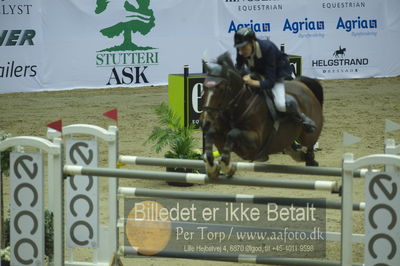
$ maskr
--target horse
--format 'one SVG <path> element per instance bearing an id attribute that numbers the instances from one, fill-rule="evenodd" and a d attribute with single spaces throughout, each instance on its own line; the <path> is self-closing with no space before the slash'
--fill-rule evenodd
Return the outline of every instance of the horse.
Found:
<path id="1" fill-rule="evenodd" d="M 306 166 L 319 166 L 315 159 L 314 146 L 320 135 L 323 125 L 323 88 L 317 80 L 303 76 L 295 79 L 284 81 L 286 97 L 292 97 L 297 101 L 299 110 L 312 119 L 316 125 L 316 129 L 312 133 L 305 132 L 300 121 L 296 121 L 286 114 L 273 115 L 274 107 L 266 101 L 265 97 L 256 92 L 242 81 L 242 74 L 234 65 L 229 53 L 224 53 L 218 57 L 214 65 L 203 62 L 203 68 L 207 71 L 203 86 L 204 90 L 202 113 L 200 117 L 200 126 L 203 132 L 204 140 L 204 149 L 203 158 L 206 168 L 206 172 L 210 178 L 218 178 L 220 170 L 228 177 L 232 177 L 236 170 L 235 165 L 231 163 L 231 152 L 236 153 L 242 160 L 263 162 L 268 161 L 270 154 L 284 153 L 290 155 L 294 160 L 305 162 Z M 214 161 L 213 150 L 214 144 L 221 156 L 219 162 Z"/>

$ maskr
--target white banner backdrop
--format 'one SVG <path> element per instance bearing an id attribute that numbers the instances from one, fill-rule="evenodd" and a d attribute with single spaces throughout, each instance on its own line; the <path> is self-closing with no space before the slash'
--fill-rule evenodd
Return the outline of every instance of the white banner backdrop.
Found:
<path id="1" fill-rule="evenodd" d="M 72 0 L 2 0 L 0 6 L 0 93 L 27 91 L 52 90 L 79 88 L 99 88 L 121 86 L 137 86 L 166 84 L 169 73 L 183 73 L 183 65 L 188 64 L 191 72 L 201 72 L 201 59 L 210 60 L 228 49 L 235 59 L 235 52 L 232 46 L 233 33 L 242 26 L 251 26 L 261 39 L 270 39 L 278 45 L 284 44 L 286 53 L 301 56 L 304 75 L 324 79 L 400 76 L 400 55 L 396 49 L 400 41 L 400 0 L 364 0 L 360 1 L 346 0 L 175 0 L 94 0 L 90 1 Z"/>

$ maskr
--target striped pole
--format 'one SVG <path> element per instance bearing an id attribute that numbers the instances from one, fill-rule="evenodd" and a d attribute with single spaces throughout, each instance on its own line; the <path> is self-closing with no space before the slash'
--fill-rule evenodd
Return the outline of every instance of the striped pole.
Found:
<path id="1" fill-rule="evenodd" d="M 342 206 L 340 201 L 334 201 L 318 199 L 293 198 L 271 197 L 267 197 L 243 194 L 224 194 L 205 192 L 201 192 L 169 190 L 149 189 L 145 188 L 125 187 L 119 187 L 118 192 L 120 196 L 135 197 L 152 197 L 177 199 L 201 200 L 231 202 L 239 202 L 261 204 L 275 203 L 279 205 L 286 205 L 284 206 L 292 205 L 302 207 L 307 206 L 307 204 L 313 204 L 317 208 L 337 209 L 341 209 Z M 353 203 L 353 211 L 363 211 L 365 208 L 365 202 L 359 202 L 357 203 Z"/>
<path id="2" fill-rule="evenodd" d="M 342 168 L 324 167 L 313 167 L 299 166 L 283 165 L 265 164 L 257 163 L 237 162 L 232 164 L 235 164 L 238 170 L 244 170 L 257 172 L 278 173 L 290 174 L 309 175 L 332 176 L 342 177 Z M 170 167 L 187 168 L 204 170 L 205 168 L 203 160 L 176 159 L 168 158 L 157 158 L 145 157 L 131 156 L 119 155 L 119 163 L 141 165 L 153 166 Z M 354 172 L 354 177 L 364 177 L 367 170 L 359 170 Z"/>
<path id="3" fill-rule="evenodd" d="M 309 266 L 318 266 L 322 265 L 331 266 L 341 266 L 340 262 L 332 261 L 312 260 L 308 259 L 290 258 L 272 257 L 252 255 L 242 254 L 234 254 L 210 253 L 187 251 L 163 250 L 157 254 L 150 257 L 158 257 L 181 258 L 194 259 L 201 260 L 224 261 L 229 262 L 248 263 L 261 264 L 284 265 Z M 137 250 L 133 248 L 128 246 L 120 247 L 120 252 L 125 255 L 136 256 L 144 256 L 137 251 Z M 152 250 L 146 250 L 140 249 L 144 253 L 152 252 Z M 363 264 L 351 264 L 356 266 L 360 266 Z"/>
<path id="4" fill-rule="evenodd" d="M 338 193 L 340 190 L 338 183 L 335 181 L 307 181 L 295 180 L 273 179 L 266 179 L 246 177 L 240 177 L 228 178 L 224 176 L 221 176 L 217 179 L 210 179 L 204 174 L 183 173 L 137 170 L 128 170 L 108 168 L 99 168 L 85 167 L 73 165 L 64 165 L 64 174 L 69 175 L 84 175 L 110 177 L 131 178 L 136 179 L 157 180 L 161 180 L 169 182 L 175 182 L 201 184 L 205 184 L 209 183 L 216 184 L 221 184 L 247 186 L 271 187 L 282 188 L 331 191 L 329 192 Z"/>

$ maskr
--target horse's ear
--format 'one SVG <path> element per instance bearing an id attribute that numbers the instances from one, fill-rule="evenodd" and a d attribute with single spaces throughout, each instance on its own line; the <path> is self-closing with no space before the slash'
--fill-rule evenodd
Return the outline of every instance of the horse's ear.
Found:
<path id="1" fill-rule="evenodd" d="M 228 66 L 233 68 L 234 66 L 234 65 L 229 52 L 228 51 L 220 55 L 217 59 L 217 63 L 220 65 L 224 65 L 224 64 Z"/>
<path id="2" fill-rule="evenodd" d="M 204 60 L 202 60 L 202 65 L 203 73 L 209 73 L 209 68 L 207 62 Z"/>

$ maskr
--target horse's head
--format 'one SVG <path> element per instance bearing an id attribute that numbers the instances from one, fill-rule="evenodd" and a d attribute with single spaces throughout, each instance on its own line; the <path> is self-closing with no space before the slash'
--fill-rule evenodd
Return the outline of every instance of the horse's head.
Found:
<path id="1" fill-rule="evenodd" d="M 237 94 L 239 90 L 243 88 L 243 81 L 239 72 L 235 67 L 229 54 L 226 52 L 218 57 L 214 64 L 208 64 L 203 61 L 203 67 L 206 71 L 207 77 L 204 82 L 204 98 L 202 120 L 202 125 L 203 129 L 208 127 L 207 123 L 211 120 L 215 120 L 217 115 L 219 115 L 230 107 L 230 105 Z"/>

